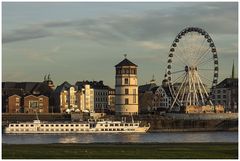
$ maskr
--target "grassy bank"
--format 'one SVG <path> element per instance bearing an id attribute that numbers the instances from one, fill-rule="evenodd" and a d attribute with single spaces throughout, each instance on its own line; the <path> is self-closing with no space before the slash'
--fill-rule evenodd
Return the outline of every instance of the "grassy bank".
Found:
<path id="1" fill-rule="evenodd" d="M 169 143 L 171 144 L 166 143 L 138 144 L 139 143 L 133 144 L 110 144 L 101 143 L 97 144 L 45 144 L 23 145 L 15 145 L 3 144 L 2 149 L 2 159 L 46 159 L 44 158 L 52 159 L 108 159 L 147 159 L 178 159 L 182 158 L 197 159 L 229 159 L 238 158 L 238 147 L 237 143 Z"/>

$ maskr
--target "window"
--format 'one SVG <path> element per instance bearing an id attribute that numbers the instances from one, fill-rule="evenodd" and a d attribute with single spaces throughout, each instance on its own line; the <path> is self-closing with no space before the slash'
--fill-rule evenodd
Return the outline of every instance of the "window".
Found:
<path id="1" fill-rule="evenodd" d="M 42 102 L 43 100 L 43 98 L 39 98 L 39 101 Z"/>
<path id="2" fill-rule="evenodd" d="M 125 90 L 125 94 L 129 94 L 129 89 L 127 87 Z"/>
<path id="3" fill-rule="evenodd" d="M 128 98 L 125 98 L 125 104 L 129 104 L 129 102 Z"/>
<path id="4" fill-rule="evenodd" d="M 19 102 L 19 98 L 16 98 L 16 102 Z"/>
<path id="5" fill-rule="evenodd" d="M 125 78 L 124 80 L 124 84 L 128 84 L 129 82 L 128 83 L 128 78 Z"/>

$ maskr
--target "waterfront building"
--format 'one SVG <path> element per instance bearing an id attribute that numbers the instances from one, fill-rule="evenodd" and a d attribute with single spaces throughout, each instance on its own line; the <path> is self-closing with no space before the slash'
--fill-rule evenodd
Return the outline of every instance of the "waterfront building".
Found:
<path id="1" fill-rule="evenodd" d="M 44 81 L 42 82 L 2 82 L 2 112 L 14 113 L 19 112 L 24 112 L 27 110 L 24 110 L 24 100 L 26 96 L 31 95 L 38 96 L 42 95 L 48 97 L 48 103 L 47 107 L 49 111 L 45 111 L 44 109 L 44 112 L 52 112 L 54 111 L 53 107 L 54 103 L 53 94 L 53 90 L 51 86 L 45 82 Z"/>
<path id="2" fill-rule="evenodd" d="M 49 109 L 48 104 L 49 106 L 49 98 L 43 95 L 36 96 L 34 95 L 29 95 L 24 97 L 24 113 L 34 113 L 38 112 L 39 113 L 48 113 Z"/>
<path id="3" fill-rule="evenodd" d="M 226 78 L 221 82 L 213 89 L 212 90 L 212 101 L 214 105 L 223 105 L 225 109 L 225 111 L 237 112 L 238 110 L 238 79 L 236 78 Z"/>
<path id="4" fill-rule="evenodd" d="M 223 105 L 225 109 L 225 111 L 238 112 L 238 78 L 235 78 L 234 63 L 233 64 L 232 69 L 232 73 L 231 78 L 227 78 L 225 79 L 221 82 L 211 91 L 212 93 L 212 101 L 214 105 Z"/>
<path id="5" fill-rule="evenodd" d="M 154 96 L 153 89 L 157 87 L 158 87 L 155 82 L 154 75 L 152 79 L 150 82 L 151 83 L 147 83 L 144 85 L 140 85 L 138 89 L 139 93 L 138 98 L 139 96 L 139 112 L 141 113 L 145 113 L 153 111 L 154 109 L 153 110 L 154 105 L 153 102 L 154 104 L 153 98 L 154 100 Z"/>
<path id="6" fill-rule="evenodd" d="M 116 115 L 137 115 L 138 113 L 138 89 L 137 70 L 137 65 L 128 60 L 125 54 L 125 59 L 116 65 L 115 66 L 116 70 L 115 83 L 115 111 Z"/>
<path id="7" fill-rule="evenodd" d="M 21 101 L 21 97 L 18 95 L 14 94 L 14 95 L 8 97 L 8 107 L 6 112 L 9 113 L 20 113 L 21 111 L 21 105 L 20 107 Z"/>
<path id="8" fill-rule="evenodd" d="M 77 81 L 75 85 L 80 89 L 84 87 L 82 86 L 89 85 L 89 88 L 93 89 L 90 98 L 92 99 L 91 102 L 92 106 L 91 107 L 92 111 L 99 112 L 107 112 L 109 110 L 108 107 L 108 89 L 109 87 L 103 84 L 103 81 L 99 80 L 101 81 Z"/>
<path id="9" fill-rule="evenodd" d="M 140 86 L 139 87 L 139 108 L 140 112 L 144 113 L 147 112 L 164 112 L 169 108 L 170 108 L 172 102 L 172 98 L 168 87 L 164 84 L 165 82 L 164 80 L 161 86 L 157 86 L 155 82 L 154 75 L 152 79 L 150 82 L 150 83 Z"/>
<path id="10" fill-rule="evenodd" d="M 108 108 L 110 111 L 111 112 L 115 112 L 115 89 L 110 88 L 109 86 L 108 88 Z"/>

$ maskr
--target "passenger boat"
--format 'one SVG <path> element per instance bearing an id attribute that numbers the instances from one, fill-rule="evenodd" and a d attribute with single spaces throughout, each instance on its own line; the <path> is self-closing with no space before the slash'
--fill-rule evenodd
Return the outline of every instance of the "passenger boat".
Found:
<path id="1" fill-rule="evenodd" d="M 146 126 L 140 126 L 140 122 L 136 122 L 132 121 L 132 122 L 120 121 L 116 121 L 94 120 L 90 120 L 83 122 L 68 122 L 70 123 L 64 122 L 42 122 L 38 119 L 39 120 L 34 120 L 33 122 L 17 123 L 10 123 L 5 129 L 5 133 L 16 134 L 38 133 L 39 134 L 48 134 L 69 133 L 144 133 L 148 131 L 150 127 L 150 123 Z"/>

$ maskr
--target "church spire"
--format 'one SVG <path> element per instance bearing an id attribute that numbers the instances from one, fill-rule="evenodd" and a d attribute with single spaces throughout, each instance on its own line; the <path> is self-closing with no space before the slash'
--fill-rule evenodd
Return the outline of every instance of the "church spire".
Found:
<path id="1" fill-rule="evenodd" d="M 233 60 L 232 73 L 232 74 L 231 78 L 234 79 L 235 77 L 235 73 L 234 60 Z"/>

